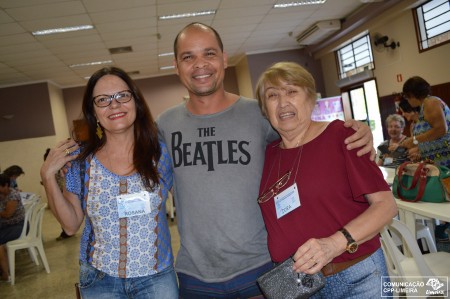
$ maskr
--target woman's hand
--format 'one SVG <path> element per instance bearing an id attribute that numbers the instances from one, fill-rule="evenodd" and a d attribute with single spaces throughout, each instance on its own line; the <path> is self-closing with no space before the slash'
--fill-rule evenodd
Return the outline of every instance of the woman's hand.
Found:
<path id="1" fill-rule="evenodd" d="M 421 160 L 421 157 L 420 152 L 418 147 L 416 146 L 417 147 L 413 147 L 408 150 L 408 158 L 413 162 L 417 162 Z"/>
<path id="2" fill-rule="evenodd" d="M 346 127 L 350 127 L 356 131 L 353 135 L 345 139 L 345 144 L 347 144 L 347 149 L 350 150 L 356 148 L 363 147 L 357 151 L 357 156 L 361 156 L 365 154 L 370 152 L 370 160 L 374 161 L 376 155 L 376 151 L 373 147 L 373 136 L 369 126 L 366 124 L 352 119 L 345 122 L 344 125 Z"/>
<path id="3" fill-rule="evenodd" d="M 413 138 L 411 137 L 409 137 L 405 139 L 400 143 L 400 147 L 401 146 L 407 149 L 410 149 L 416 146 L 413 142 Z"/>
<path id="4" fill-rule="evenodd" d="M 298 272 L 302 272 L 308 274 L 313 274 L 317 273 L 327 264 L 333 260 L 338 255 L 342 254 L 343 249 L 338 249 L 343 246 L 338 246 L 338 242 L 331 237 L 326 238 L 318 239 L 311 238 L 301 246 L 297 250 L 293 257 L 294 261 L 294 271 Z"/>
<path id="5" fill-rule="evenodd" d="M 51 149 L 41 168 L 40 173 L 47 197 L 49 206 L 56 218 L 63 228 L 66 233 L 70 235 L 74 234 L 78 230 L 82 223 L 84 217 L 84 213 L 81 207 L 79 199 L 77 195 L 66 190 L 61 191 L 55 176 L 59 170 L 64 176 L 73 160 L 77 158 L 78 155 L 70 154 L 79 148 L 78 144 L 73 139 L 68 139 L 58 143 L 55 148 Z"/>
<path id="6" fill-rule="evenodd" d="M 388 148 L 389 151 L 392 152 L 396 151 L 399 146 L 399 144 L 397 143 L 391 143 Z"/>
<path id="7" fill-rule="evenodd" d="M 79 148 L 78 144 L 72 139 L 68 139 L 58 143 L 55 148 L 51 149 L 48 155 L 41 168 L 40 173 L 43 181 L 53 178 L 57 173 L 59 171 L 65 167 L 70 167 L 70 161 L 76 159 L 77 155 L 69 155 L 71 153 Z"/>

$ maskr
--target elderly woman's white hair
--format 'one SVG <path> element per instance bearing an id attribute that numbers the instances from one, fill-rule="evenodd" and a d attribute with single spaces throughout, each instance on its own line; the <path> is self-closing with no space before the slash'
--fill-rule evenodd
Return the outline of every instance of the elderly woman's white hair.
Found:
<path id="1" fill-rule="evenodd" d="M 404 117 L 398 114 L 392 114 L 387 117 L 385 122 L 387 127 L 393 121 L 398 121 L 400 124 L 401 128 L 404 128 L 405 126 L 405 121 Z"/>

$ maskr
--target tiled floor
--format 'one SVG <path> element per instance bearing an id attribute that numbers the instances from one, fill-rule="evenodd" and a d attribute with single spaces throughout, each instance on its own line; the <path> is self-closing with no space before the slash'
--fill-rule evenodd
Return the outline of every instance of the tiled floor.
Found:
<path id="1" fill-rule="evenodd" d="M 46 254 L 50 268 L 50 273 L 47 274 L 42 264 L 36 266 L 31 260 L 27 250 L 21 250 L 16 252 L 16 268 L 15 285 L 13 286 L 8 283 L 0 283 L 0 298 L 3 299 L 15 298 L 19 299 L 50 298 L 75 298 L 75 292 L 74 283 L 78 281 L 79 268 L 78 264 L 79 248 L 81 229 L 74 237 L 60 241 L 56 241 L 56 237 L 59 236 L 61 230 L 59 225 L 50 210 L 46 210 L 43 223 L 44 245 Z M 179 238 L 175 218 L 175 222 L 169 221 L 172 238 L 172 244 L 175 256 L 179 247 Z"/>
<path id="2" fill-rule="evenodd" d="M 56 241 L 56 237 L 60 235 L 60 227 L 50 210 L 46 210 L 43 223 L 44 245 L 46 254 L 49 264 L 51 273 L 47 274 L 42 264 L 38 267 L 32 262 L 26 250 L 21 250 L 16 253 L 16 282 L 14 287 L 7 283 L 0 283 L 0 299 L 16 298 L 20 299 L 49 298 L 75 298 L 75 292 L 74 283 L 78 281 L 79 268 L 78 265 L 79 245 L 81 230 L 73 237 L 62 241 Z M 169 221 L 172 238 L 172 244 L 175 256 L 178 251 L 180 245 L 175 216 L 175 222 Z M 438 251 L 450 251 L 450 243 L 438 243 Z"/>

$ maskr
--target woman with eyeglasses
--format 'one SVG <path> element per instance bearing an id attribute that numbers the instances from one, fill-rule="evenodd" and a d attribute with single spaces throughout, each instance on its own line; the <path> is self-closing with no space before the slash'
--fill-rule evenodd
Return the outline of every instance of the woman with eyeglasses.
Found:
<path id="1" fill-rule="evenodd" d="M 158 138 L 157 129 L 149 109 L 135 82 L 122 69 L 111 67 L 101 69 L 92 75 L 86 87 L 82 107 L 83 115 L 88 126 L 89 138 L 81 146 L 71 139 L 60 142 L 50 152 L 41 169 L 41 175 L 51 209 L 65 231 L 70 235 L 75 234 L 84 221 L 84 228 L 81 239 L 80 250 L 80 281 L 79 286 L 82 298 L 178 298 L 177 280 L 173 267 L 173 256 L 169 229 L 164 208 L 168 193 L 172 185 L 172 170 L 169 156 L 166 146 Z M 66 168 L 66 184 L 62 193 L 54 176 L 62 168 Z"/>
<path id="2" fill-rule="evenodd" d="M 315 82 L 311 74 L 298 64 L 290 62 L 279 62 L 268 68 L 261 76 L 257 84 L 256 93 L 261 110 L 282 138 L 267 146 L 264 167 L 258 200 L 268 232 L 268 247 L 273 261 L 277 264 L 291 257 L 295 260 L 293 271 L 311 274 L 322 272 L 326 279 L 326 286 L 311 298 L 378 298 L 382 292 L 381 276 L 388 276 L 378 233 L 398 212 L 392 193 L 376 163 L 370 160 L 368 154 L 358 158 L 355 150 L 347 151 L 343 140 L 354 132 L 342 125 L 342 121 L 322 122 L 311 121 L 311 116 L 316 100 Z"/>

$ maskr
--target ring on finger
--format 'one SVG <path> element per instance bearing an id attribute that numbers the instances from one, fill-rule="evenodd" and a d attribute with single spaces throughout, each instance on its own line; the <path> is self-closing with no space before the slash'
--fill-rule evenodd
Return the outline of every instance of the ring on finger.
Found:
<path id="1" fill-rule="evenodd" d="M 70 154 L 71 153 L 69 149 L 68 148 L 63 151 L 66 153 L 66 156 Z"/>

